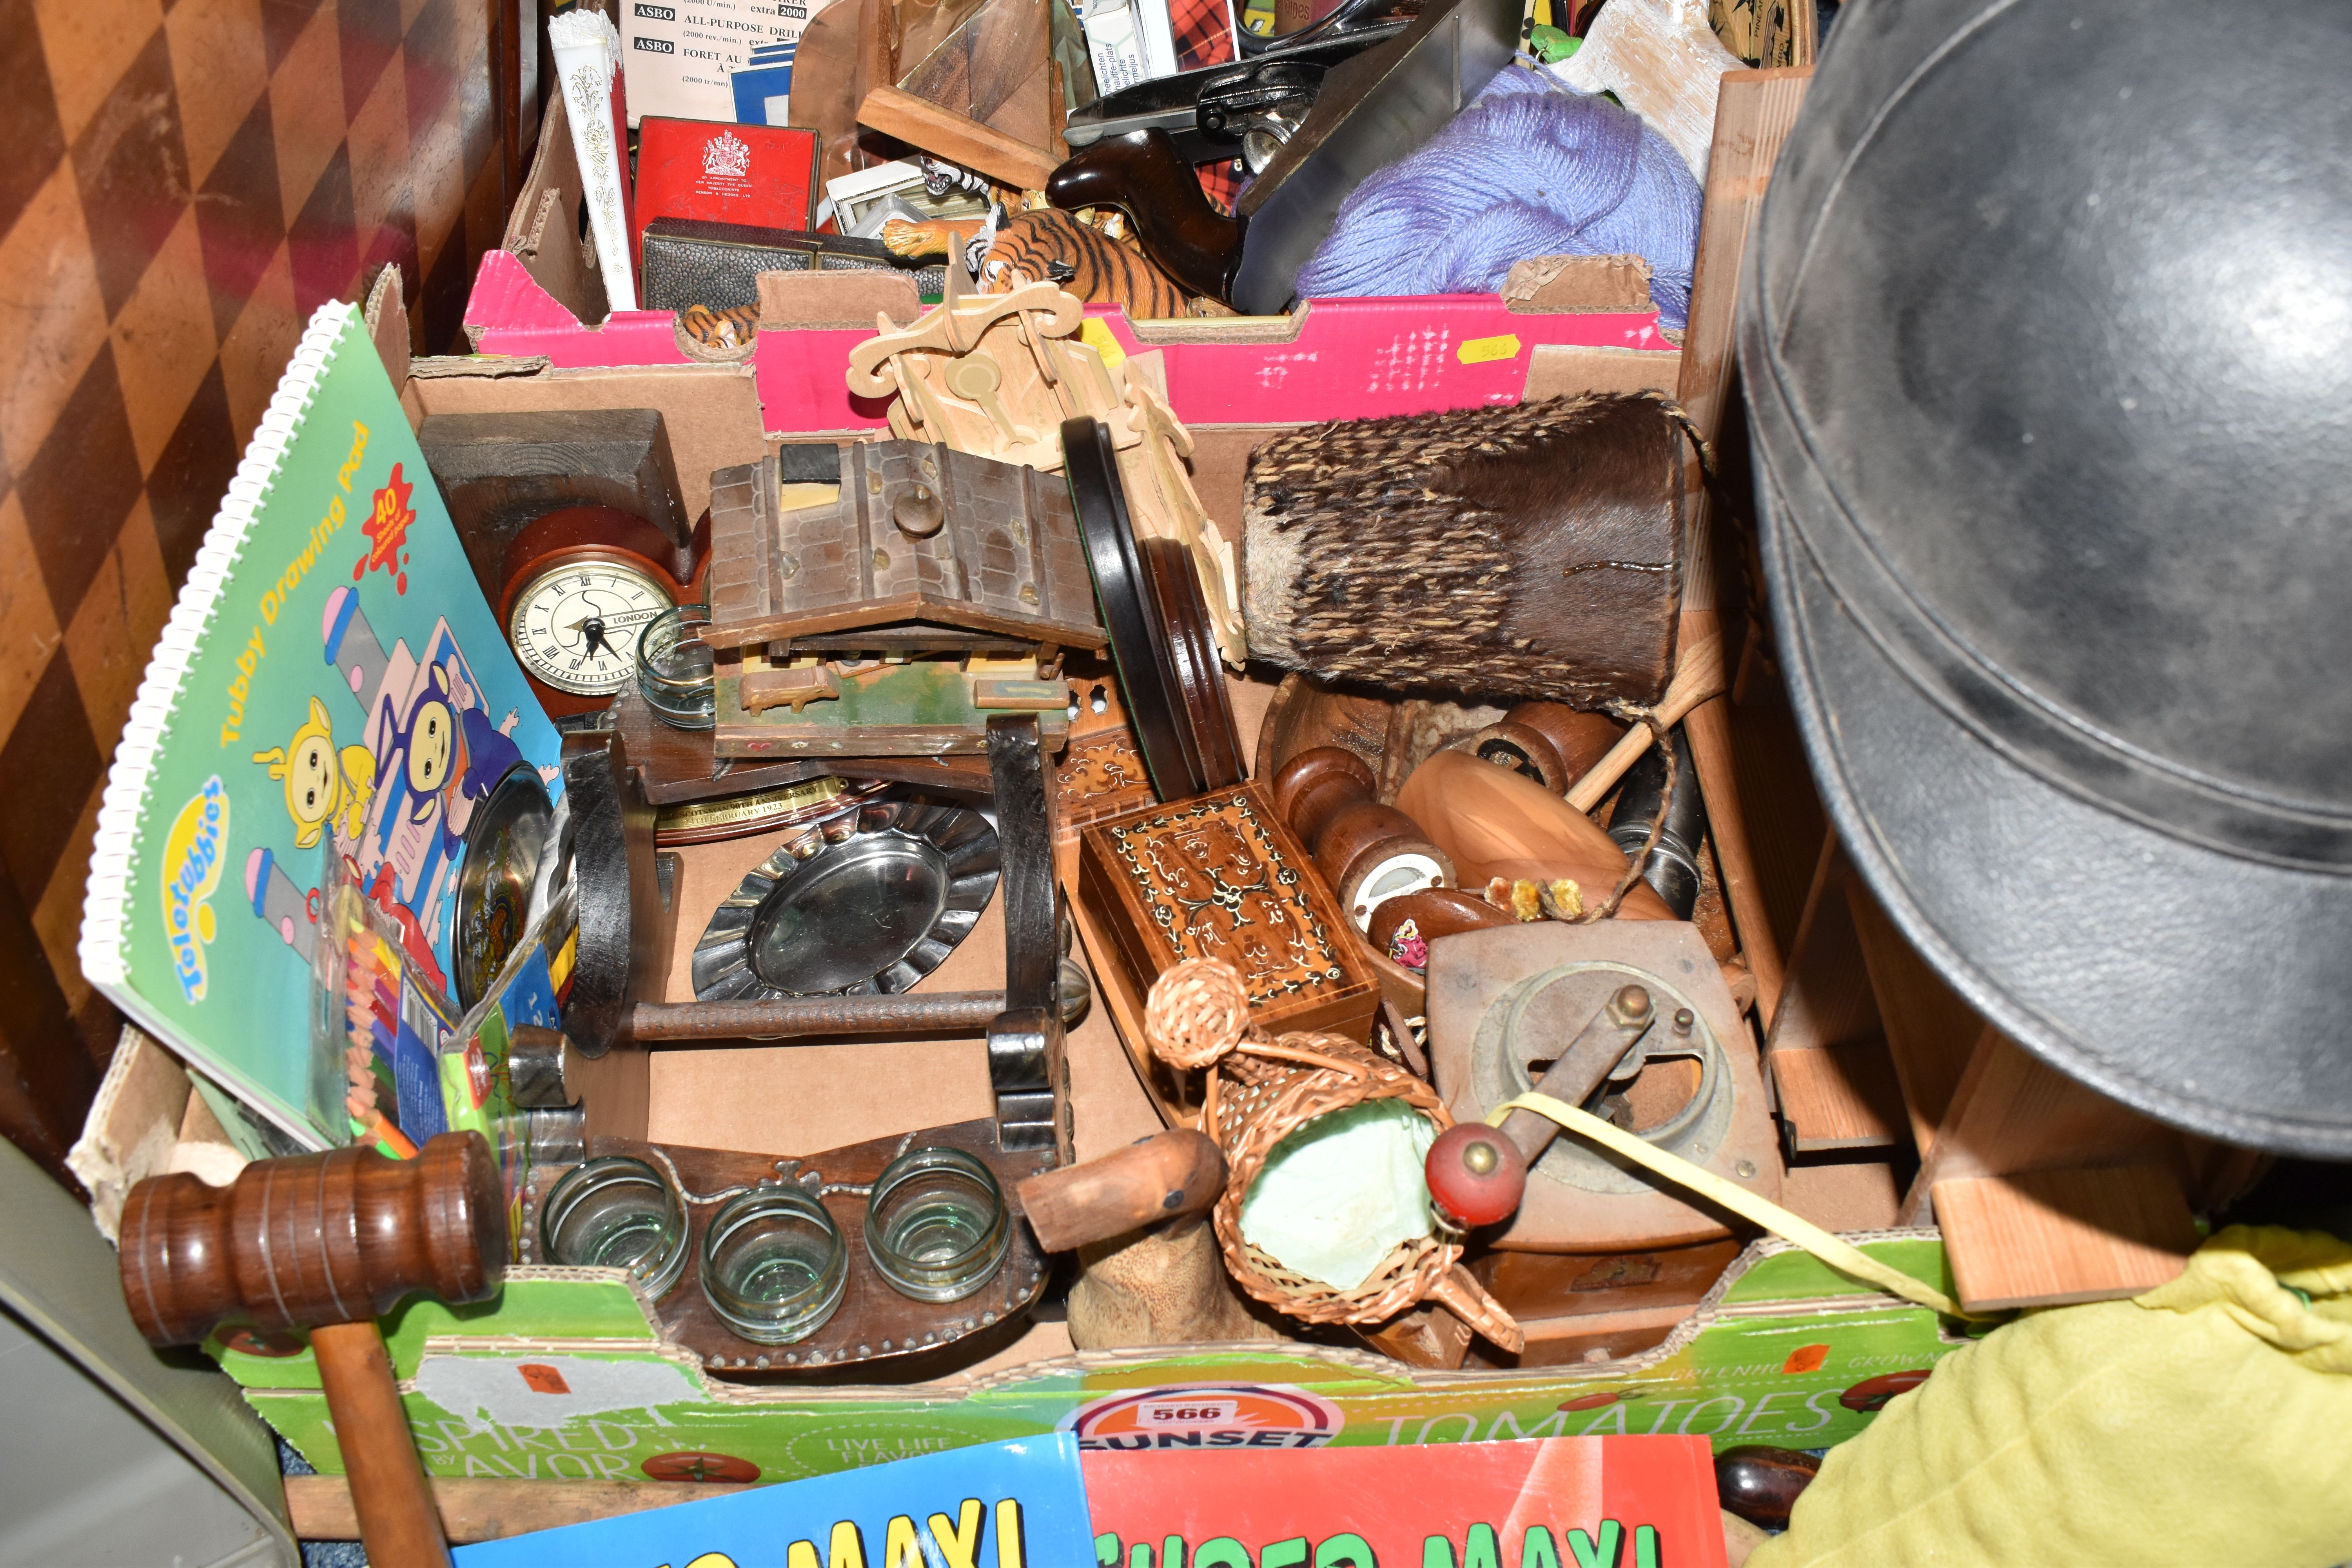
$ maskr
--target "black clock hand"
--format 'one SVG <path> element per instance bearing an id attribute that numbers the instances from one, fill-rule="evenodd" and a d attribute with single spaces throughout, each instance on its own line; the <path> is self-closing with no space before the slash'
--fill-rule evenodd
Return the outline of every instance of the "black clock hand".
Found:
<path id="1" fill-rule="evenodd" d="M 592 617 L 580 624 L 585 641 L 583 657 L 595 655 L 600 647 L 609 648 L 610 645 L 606 643 L 604 623 L 601 617 Z"/>

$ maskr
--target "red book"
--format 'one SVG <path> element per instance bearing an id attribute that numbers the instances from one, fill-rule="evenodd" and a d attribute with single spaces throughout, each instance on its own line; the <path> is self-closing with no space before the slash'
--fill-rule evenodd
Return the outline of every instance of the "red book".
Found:
<path id="1" fill-rule="evenodd" d="M 738 124 L 646 116 L 641 120 L 633 238 L 640 276 L 644 228 L 656 218 L 670 217 L 729 223 L 773 229 L 805 231 L 812 227 L 817 178 L 818 134 L 802 128 Z"/>
<path id="2" fill-rule="evenodd" d="M 1296 1413 L 1271 1408 L 1272 1391 L 1251 1388 L 1152 1390 L 1127 1401 L 1101 1401 L 1078 1416 L 1083 1473 L 1099 1561 L 1127 1568 L 1720 1568 L 1726 1559 L 1709 1443 L 1697 1436 L 1548 1437 L 1542 1440 L 1328 1447 L 1328 1432 L 1297 1426 Z"/>

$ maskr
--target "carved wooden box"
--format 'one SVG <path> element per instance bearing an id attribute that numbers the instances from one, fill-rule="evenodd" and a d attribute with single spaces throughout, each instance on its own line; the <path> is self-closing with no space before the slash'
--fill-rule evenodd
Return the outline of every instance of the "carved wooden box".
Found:
<path id="1" fill-rule="evenodd" d="M 1100 648 L 1106 641 L 1066 488 L 1059 477 L 927 443 L 883 440 L 842 448 L 839 495 L 813 505 L 793 505 L 774 459 L 714 472 L 711 510 L 710 623 L 703 639 L 719 648 L 915 623 L 1076 647 Z"/>
<path id="2" fill-rule="evenodd" d="M 1376 979 L 1360 954 L 1329 887 L 1255 784 L 1244 784 L 1169 805 L 1157 805 L 1091 824 L 1080 832 L 1078 898 L 1115 953 L 1097 953 L 1107 984 L 1128 993 L 1137 1017 L 1153 978 L 1182 959 L 1214 956 L 1233 963 L 1244 975 L 1255 1024 L 1269 1034 L 1302 1030 L 1332 1032 L 1360 1042 L 1366 1039 L 1380 999 Z"/>

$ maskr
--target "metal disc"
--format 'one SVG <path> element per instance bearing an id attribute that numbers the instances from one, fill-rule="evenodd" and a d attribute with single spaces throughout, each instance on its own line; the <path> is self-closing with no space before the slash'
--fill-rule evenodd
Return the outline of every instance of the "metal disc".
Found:
<path id="1" fill-rule="evenodd" d="M 486 993 L 526 929 L 541 858 L 547 845 L 553 814 L 548 791 L 533 768 L 519 763 L 506 773 L 474 815 L 467 831 L 457 882 L 453 945 L 453 980 L 459 1006 L 469 1010 Z"/>
<path id="2" fill-rule="evenodd" d="M 1082 416 L 1064 423 L 1065 472 L 1108 637 L 1113 661 L 1137 742 L 1156 794 L 1165 802 L 1191 797 L 1209 788 L 1189 740 L 1181 694 L 1176 686 L 1165 629 L 1157 623 L 1126 506 L 1108 430 L 1097 422 Z"/>
<path id="3" fill-rule="evenodd" d="M 906 991 L 938 966 L 976 924 L 999 880 L 997 832 L 978 811 L 924 801 L 895 799 L 866 805 L 845 834 L 806 828 L 789 836 L 715 910 L 694 953 L 691 971 L 697 997 L 703 1000 L 761 1000 L 781 996 Z"/>

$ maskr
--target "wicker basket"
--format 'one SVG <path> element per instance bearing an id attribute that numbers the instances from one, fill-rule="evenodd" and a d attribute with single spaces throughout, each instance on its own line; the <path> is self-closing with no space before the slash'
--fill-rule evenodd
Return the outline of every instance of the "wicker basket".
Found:
<path id="1" fill-rule="evenodd" d="M 1213 1215 L 1230 1274 L 1250 1296 L 1303 1322 L 1359 1324 L 1382 1323 L 1426 1300 L 1437 1300 L 1492 1343 L 1515 1353 L 1524 1343 L 1518 1325 L 1460 1264 L 1460 1240 L 1444 1230 L 1399 1244 L 1361 1284 L 1344 1291 L 1296 1272 L 1241 1236 L 1241 1212 L 1249 1189 L 1274 1148 L 1287 1135 L 1318 1116 L 1376 1100 L 1401 1099 L 1428 1118 L 1441 1132 L 1453 1124 L 1448 1111 L 1430 1086 L 1343 1037 L 1290 1033 L 1269 1042 L 1249 1027 L 1246 994 L 1239 973 L 1221 960 L 1199 958 L 1169 968 L 1150 987 L 1144 1029 L 1154 1053 L 1178 1068 L 1203 1068 L 1208 1074 L 1201 1122 L 1224 1153 L 1230 1179 Z"/>

